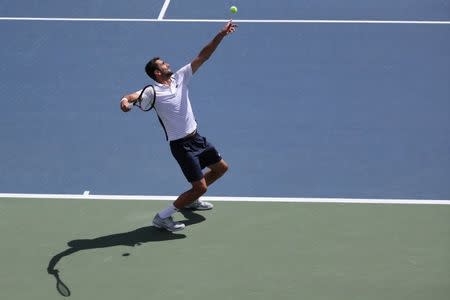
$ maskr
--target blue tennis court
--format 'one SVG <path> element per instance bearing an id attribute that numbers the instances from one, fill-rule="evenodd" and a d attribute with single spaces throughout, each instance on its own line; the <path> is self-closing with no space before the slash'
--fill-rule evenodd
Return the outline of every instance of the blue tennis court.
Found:
<path id="1" fill-rule="evenodd" d="M 192 86 L 193 100 L 201 131 L 216 143 L 231 166 L 230 176 L 210 192 L 218 195 L 257 196 L 286 196 L 430 198 L 448 199 L 450 191 L 446 183 L 449 176 L 449 60 L 448 25 L 242 23 L 237 33 L 224 42 L 213 58 L 199 73 Z M 0 190 L 6 192 L 57 193 L 77 193 L 86 190 L 107 194 L 176 194 L 184 181 L 167 151 L 166 144 L 154 117 L 140 114 L 124 115 L 117 109 L 116 100 L 127 91 L 140 88 L 146 81 L 143 65 L 150 56 L 163 55 L 177 67 L 187 63 L 222 25 L 212 22 L 154 23 L 138 22 L 2 21 L 4 39 L 9 41 L 3 49 L 2 90 L 16 105 L 2 112 L 2 154 L 4 171 Z M 406 4 L 349 5 L 349 10 L 335 10 L 330 3 L 311 4 L 286 1 L 286 7 L 250 2 L 239 3 L 239 18 L 300 18 L 397 19 L 445 19 L 445 2 L 440 1 L 423 11 L 421 1 L 405 10 Z M 157 18 L 160 1 L 105 5 L 100 1 L 68 8 L 52 0 L 30 7 L 29 17 Z M 227 18 L 227 3 L 171 1 L 166 15 L 175 18 Z M 4 15 L 19 16 L 20 2 L 4 1 Z M 146 178 L 150 180 L 122 181 L 123 177 Z M 145 14 L 134 15 L 134 7 L 142 7 Z"/>
<path id="2" fill-rule="evenodd" d="M 230 196 L 345 197 L 449 199 L 450 150 L 450 96 L 448 81 L 450 69 L 449 24 L 279 23 L 240 23 L 239 30 L 225 41 L 192 81 L 191 94 L 200 132 L 214 142 L 230 165 L 230 172 L 222 182 L 210 190 L 211 195 Z M 125 93 L 139 89 L 148 81 L 143 70 L 146 61 L 153 56 L 164 56 L 175 69 L 189 62 L 224 23 L 213 21 L 231 17 L 227 11 L 231 1 L 170 1 L 165 18 L 193 19 L 186 22 L 134 22 L 1 20 L 4 45 L 0 51 L 3 59 L 1 90 L 6 102 L 15 104 L 1 111 L 1 158 L 3 168 L 0 191 L 12 193 L 81 193 L 86 190 L 99 194 L 174 195 L 184 189 L 186 182 L 169 152 L 164 136 L 154 115 L 141 113 L 123 114 L 118 108 L 118 100 Z M 276 6 L 260 1 L 233 2 L 240 7 L 237 19 L 269 19 L 418 20 L 448 20 L 448 2 L 440 1 L 364 4 L 353 1 L 345 7 L 329 1 L 311 2 L 285 1 Z M 34 2 L 23 12 L 24 2 L 2 1 L 1 15 L 10 17 L 89 18 L 140 18 L 157 19 L 163 1 L 136 1 L 132 3 L 92 1 L 89 5 L 74 2 L 72 8 L 55 1 Z M 212 22 L 198 22 L 198 17 Z"/>

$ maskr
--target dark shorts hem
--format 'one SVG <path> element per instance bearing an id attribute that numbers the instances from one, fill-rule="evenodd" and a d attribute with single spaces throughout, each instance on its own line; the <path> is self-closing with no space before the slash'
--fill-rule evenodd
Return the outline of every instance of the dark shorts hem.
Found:
<path id="1" fill-rule="evenodd" d="M 196 132 L 193 136 L 170 142 L 170 146 L 172 154 L 177 161 L 184 175 L 190 183 L 201 180 L 204 176 L 202 171 L 204 168 L 221 161 L 222 157 L 211 143 L 206 140 L 207 139 Z"/>

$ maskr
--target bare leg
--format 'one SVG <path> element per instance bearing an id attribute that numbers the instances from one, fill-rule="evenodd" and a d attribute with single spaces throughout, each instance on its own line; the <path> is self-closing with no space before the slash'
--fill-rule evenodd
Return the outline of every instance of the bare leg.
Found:
<path id="1" fill-rule="evenodd" d="M 179 222 L 173 222 L 170 216 L 178 210 L 181 210 L 201 197 L 207 191 L 208 187 L 218 179 L 223 176 L 228 169 L 228 166 L 224 160 L 218 161 L 218 163 L 208 166 L 209 169 L 201 180 L 192 182 L 192 188 L 189 190 L 183 193 L 169 206 L 157 214 L 152 223 L 157 227 L 166 229 L 170 231 L 176 231 L 181 230 L 186 226 Z M 210 207 L 202 207 L 203 210 L 212 208 L 214 206 L 204 201 L 201 205 L 208 204 Z"/>
<path id="2" fill-rule="evenodd" d="M 182 230 L 186 225 L 180 222 L 175 222 L 169 217 L 178 210 L 181 210 L 198 199 L 207 192 L 208 186 L 224 175 L 224 173 L 228 170 L 228 166 L 224 160 L 218 161 L 218 163 L 208 166 L 209 169 L 201 180 L 192 182 L 192 188 L 189 190 L 181 194 L 172 204 L 162 211 L 157 214 L 153 220 L 153 225 L 159 228 L 164 228 L 170 231 L 175 231 Z M 208 207 L 203 207 L 203 209 L 210 209 L 213 207 L 210 203 Z M 208 202 L 202 202 L 203 205 Z"/>
<path id="3" fill-rule="evenodd" d="M 173 204 L 177 209 L 181 209 L 185 207 L 187 205 L 193 202 L 204 194 L 207 190 L 207 186 L 205 178 L 202 178 L 201 180 L 194 182 L 192 182 L 192 188 L 189 190 L 183 193 L 177 198 Z"/>
<path id="4" fill-rule="evenodd" d="M 201 197 L 207 191 L 208 187 L 218 179 L 223 176 L 228 169 L 227 163 L 223 159 L 217 163 L 207 167 L 210 169 L 205 173 L 204 178 L 198 181 L 192 183 L 192 188 L 189 190 L 183 193 L 177 198 L 173 204 L 177 209 L 181 209 L 190 204 Z"/>
<path id="5" fill-rule="evenodd" d="M 206 182 L 206 184 L 208 187 L 227 172 L 228 168 L 228 165 L 223 159 L 217 163 L 207 167 L 210 169 L 206 172 L 204 177 Z"/>

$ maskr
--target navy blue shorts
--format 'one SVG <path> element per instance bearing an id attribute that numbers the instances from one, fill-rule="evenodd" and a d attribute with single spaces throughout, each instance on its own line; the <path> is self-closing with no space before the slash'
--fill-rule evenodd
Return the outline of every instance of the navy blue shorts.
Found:
<path id="1" fill-rule="evenodd" d="M 213 145 L 207 141 L 205 137 L 201 137 L 197 132 L 191 136 L 170 142 L 170 146 L 172 154 L 179 164 L 184 175 L 190 183 L 201 180 L 204 176 L 202 170 L 206 167 L 219 162 L 222 159 L 220 155 Z"/>

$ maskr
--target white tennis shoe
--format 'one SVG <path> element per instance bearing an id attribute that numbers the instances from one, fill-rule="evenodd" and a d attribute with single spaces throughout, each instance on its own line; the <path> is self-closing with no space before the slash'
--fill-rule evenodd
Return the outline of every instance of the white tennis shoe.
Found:
<path id="1" fill-rule="evenodd" d="M 199 198 L 192 203 L 184 207 L 186 208 L 196 210 L 211 210 L 214 206 L 213 204 L 205 201 L 201 201 Z"/>
<path id="2" fill-rule="evenodd" d="M 182 230 L 185 228 L 185 224 L 181 222 L 179 222 L 173 221 L 172 215 L 164 219 L 159 216 L 159 214 L 156 214 L 152 222 L 155 227 L 159 228 L 163 228 L 167 230 L 172 232 Z"/>

